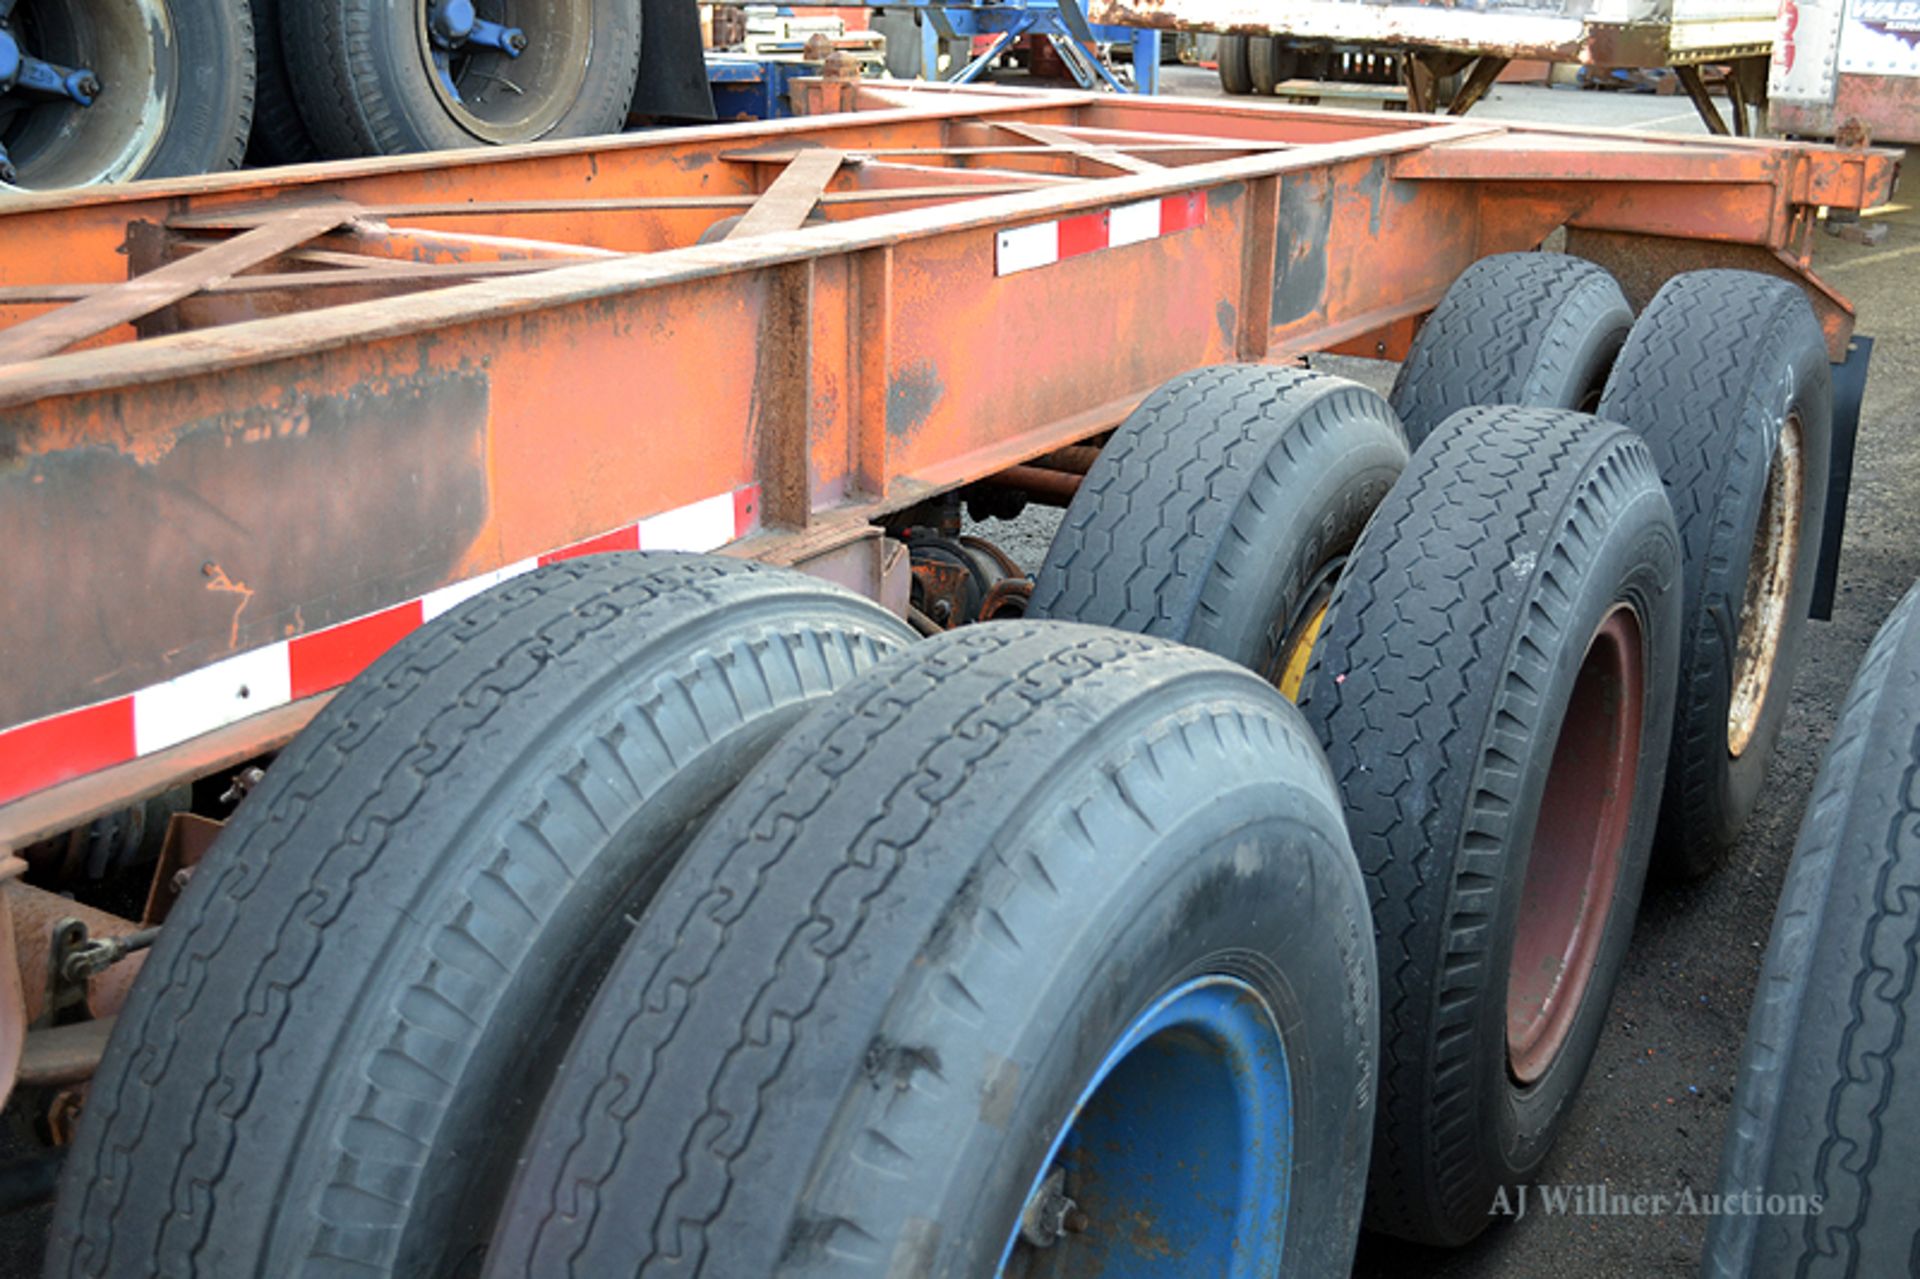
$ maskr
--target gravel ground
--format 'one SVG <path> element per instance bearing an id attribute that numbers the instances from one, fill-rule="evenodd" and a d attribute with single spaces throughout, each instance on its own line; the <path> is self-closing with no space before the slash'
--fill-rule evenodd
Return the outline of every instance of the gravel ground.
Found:
<path id="1" fill-rule="evenodd" d="M 1835 619 L 1814 624 L 1761 807 L 1726 867 L 1702 884 L 1650 886 L 1619 992 L 1590 1077 L 1541 1180 L 1550 1184 L 1603 1184 L 1616 1193 L 1710 1191 L 1756 972 L 1806 796 L 1855 668 L 1876 627 L 1920 570 L 1920 538 L 1913 523 L 1920 496 L 1920 213 L 1899 207 L 1879 220 L 1891 223 L 1890 239 L 1871 249 L 1820 236 L 1815 267 L 1858 305 L 1861 331 L 1878 338 L 1865 408 Z M 1446 1254 L 1367 1239 L 1354 1275 L 1370 1279 L 1415 1274 L 1470 1279 L 1692 1275 L 1705 1222 L 1690 1217 L 1554 1217 L 1536 1212 L 1523 1221 L 1499 1224 L 1471 1247 Z M 1484 116 L 1699 131 L 1677 99 L 1562 92 L 1502 86 L 1481 111 Z M 1039 566 L 1059 512 L 1035 510 L 1015 521 L 986 521 L 975 528 L 1031 567 Z M 0 1279 L 37 1274 L 44 1210 L 0 1219 Z M 1316 365 L 1386 389 L 1394 367 L 1370 361 L 1325 359 Z M 1212 73 L 1170 67 L 1168 89 L 1205 95 L 1218 92 Z M 1920 204 L 1920 179 L 1909 178 L 1905 195 Z"/>

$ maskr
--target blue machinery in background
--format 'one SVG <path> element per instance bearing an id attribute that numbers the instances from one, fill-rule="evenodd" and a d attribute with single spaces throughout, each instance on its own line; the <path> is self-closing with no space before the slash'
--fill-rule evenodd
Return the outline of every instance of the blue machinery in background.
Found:
<path id="1" fill-rule="evenodd" d="M 724 121 L 743 119 L 780 119 L 793 114 L 788 93 L 789 82 L 796 78 L 819 75 L 821 68 L 815 63 L 711 52 L 706 55 L 707 74 L 711 89 L 717 119 Z"/>
<path id="2" fill-rule="evenodd" d="M 1082 89 L 1105 86 L 1117 92 L 1157 93 L 1161 45 L 1160 31 L 1090 23 L 1080 0 L 1011 0 L 962 6 L 912 1 L 867 7 L 917 16 L 922 68 L 937 68 L 942 46 L 983 36 L 995 37 L 990 47 L 953 68 L 944 79 L 951 83 L 970 83 L 1021 36 L 1046 36 Z M 791 79 L 820 73 L 817 64 L 725 52 L 707 54 L 707 70 L 719 119 L 782 118 L 792 113 L 787 92 Z M 1094 44 L 1131 44 L 1133 86 L 1125 85 L 1102 60 L 1087 51 Z M 807 0 L 789 2 L 781 13 L 811 7 Z"/>
<path id="3" fill-rule="evenodd" d="M 34 56 L 23 47 L 10 22 L 17 0 L 0 0 L 0 99 L 13 95 L 43 99 L 68 99 L 82 107 L 90 107 L 103 88 L 92 70 L 69 68 L 44 61 Z M 0 144 L 0 182 L 12 183 L 18 178 L 6 148 Z"/>
<path id="4" fill-rule="evenodd" d="M 1102 83 L 1117 92 L 1156 93 L 1162 36 L 1158 30 L 1091 24 L 1081 3 L 1071 0 L 1020 0 L 963 6 L 917 2 L 873 7 L 914 12 L 920 19 L 923 67 L 936 69 L 941 42 L 990 35 L 997 37 L 989 48 L 945 78 L 951 83 L 967 83 L 978 77 L 992 61 L 1023 35 L 1048 37 L 1081 88 L 1091 89 Z M 1104 62 L 1087 51 L 1095 43 L 1132 43 L 1134 86 L 1129 90 Z"/>
<path id="5" fill-rule="evenodd" d="M 528 40 L 522 29 L 479 18 L 473 0 L 432 0 L 428 9 L 428 29 L 436 71 L 444 87 L 455 102 L 462 101 L 452 70 L 452 56 L 469 48 L 490 48 L 504 53 L 511 58 L 517 58 L 528 48 Z"/>

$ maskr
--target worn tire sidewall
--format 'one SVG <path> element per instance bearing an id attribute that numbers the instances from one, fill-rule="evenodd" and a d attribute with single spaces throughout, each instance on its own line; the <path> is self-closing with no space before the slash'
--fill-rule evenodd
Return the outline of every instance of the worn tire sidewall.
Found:
<path id="1" fill-rule="evenodd" d="M 1570 356 L 1563 362 L 1543 362 L 1536 366 L 1523 391 L 1520 403 L 1532 406 L 1565 408 L 1590 412 L 1595 407 L 1607 377 L 1629 334 L 1633 316 L 1622 304 L 1618 287 L 1610 278 L 1589 278 L 1583 281 L 1575 299 L 1555 317 L 1554 329 L 1566 329 L 1575 341 Z M 1558 335 L 1550 331 L 1545 341 L 1550 342 Z"/>
<path id="2" fill-rule="evenodd" d="M 937 1254 L 920 1258 L 925 1273 L 958 1276 L 992 1271 L 1050 1145 L 1102 1059 L 1136 1017 L 1168 990 L 1202 974 L 1223 973 L 1246 980 L 1267 1000 L 1283 1038 L 1292 1080 L 1293 1166 L 1324 1172 L 1292 1178 L 1285 1251 L 1288 1265 L 1308 1274 L 1342 1272 L 1350 1264 L 1361 1208 L 1357 1189 L 1370 1145 L 1376 1024 L 1373 946 L 1364 890 L 1331 794 L 1223 757 L 1213 775 L 1219 787 L 1195 802 L 1188 815 L 1129 857 L 1130 874 L 1100 882 L 1095 867 L 1051 866 L 1059 881 L 1099 892 L 1060 908 L 1111 923 L 1028 963 L 1038 980 L 1012 1010 L 1001 996 L 993 1005 L 997 1020 L 983 1032 L 946 1022 L 949 1043 L 927 1033 L 925 982 L 911 982 L 894 994 L 879 1034 L 885 1042 L 924 1044 L 936 1053 L 989 1053 L 1027 1064 L 1011 1114 L 1000 1126 L 981 1123 L 974 1107 L 949 1107 L 938 1117 L 945 1130 L 926 1144 L 956 1152 L 936 1187 L 873 1181 L 871 1193 L 912 1201 L 911 1216 L 946 1224 Z M 1089 779 L 1068 774 L 1024 824 L 997 834 L 987 857 L 1011 857 L 1035 839 L 1057 859 L 1041 828 L 1094 789 Z M 814 1178 L 858 1168 L 851 1154 L 870 1107 L 886 1108 L 885 1098 L 855 1097 L 814 1162 Z M 1110 836 L 1123 844 L 1141 828 L 1116 820 Z M 1109 740 L 1127 740 L 1143 725 L 1112 724 Z M 1250 871 L 1249 843 L 1272 851 Z"/>
<path id="3" fill-rule="evenodd" d="M 1747 467 L 1726 477 L 1714 515 L 1715 533 L 1700 569 L 1696 614 L 1688 626 L 1696 657 L 1691 671 L 1684 671 L 1679 713 L 1714 735 L 1724 751 L 1744 593 L 1771 463 L 1789 414 L 1800 413 L 1803 467 L 1800 536 L 1790 596 L 1767 696 L 1750 743 L 1737 759 L 1729 753 L 1713 772 L 1709 802 L 1714 838 L 1723 847 L 1734 840 L 1755 807 L 1791 697 L 1792 681 L 1811 606 L 1825 509 L 1832 427 L 1831 374 L 1823 346 L 1809 344 L 1804 318 L 1789 312 L 1776 317 L 1756 359 L 1758 366 L 1775 370 L 1748 393 L 1740 424 L 1765 442 Z M 1694 877 L 1718 862 L 1692 846 L 1688 835 L 1670 825 L 1661 830 L 1661 868 Z"/>
<path id="4" fill-rule="evenodd" d="M 1662 518 L 1666 502 L 1649 493 L 1615 514 L 1615 529 L 1639 527 L 1636 535 L 1615 538 L 1592 565 L 1564 622 L 1566 636 L 1575 638 L 1555 652 L 1552 685 L 1542 702 L 1559 708 L 1558 716 L 1536 725 L 1526 746 L 1528 763 L 1519 827 L 1526 834 L 1510 846 L 1500 892 L 1494 945 L 1487 957 L 1493 980 L 1483 987 L 1476 1040 L 1486 1094 L 1501 1099 L 1485 1152 L 1489 1178 L 1480 1213 L 1488 1211 L 1496 1187 L 1529 1181 L 1537 1174 L 1591 1064 L 1632 935 L 1648 865 L 1672 721 L 1679 624 L 1679 590 L 1659 559 L 1664 552 L 1677 564 L 1677 549 Z M 1644 691 L 1639 747 L 1635 753 L 1634 810 L 1619 852 L 1620 863 L 1592 973 L 1563 1045 L 1539 1080 L 1522 1087 L 1509 1074 L 1506 1044 L 1506 1014 L 1510 970 L 1526 876 L 1553 752 L 1590 638 L 1619 603 L 1632 606 L 1639 620 Z M 1476 1234 L 1485 1221 L 1471 1223 Z"/>
<path id="5" fill-rule="evenodd" d="M 1264 476 L 1256 476 L 1252 486 L 1261 488 L 1258 507 L 1245 496 L 1231 523 L 1243 532 L 1256 531 L 1259 547 L 1291 550 L 1289 554 L 1251 555 L 1256 577 L 1224 591 L 1211 580 L 1202 586 L 1199 599 L 1220 602 L 1217 613 L 1198 612 L 1184 641 L 1230 659 L 1271 680 L 1287 633 L 1321 574 L 1353 549 L 1377 507 L 1405 468 L 1407 452 L 1385 416 L 1378 422 L 1358 418 L 1319 439 L 1300 464 L 1286 466 L 1277 486 L 1266 490 Z M 1216 549 L 1216 565 L 1226 550 Z"/>
<path id="6" fill-rule="evenodd" d="M 237 168 L 243 156 L 252 118 L 255 89 L 253 30 L 248 0 L 163 0 L 174 34 L 172 49 L 159 51 L 158 72 L 169 96 L 162 140 L 136 176 L 143 178 L 189 176 Z"/>
<path id="7" fill-rule="evenodd" d="M 363 907 L 328 923 L 322 954 L 345 951 L 297 995 L 307 1006 L 336 1006 L 346 983 L 359 992 L 333 1038 L 314 1051 L 334 1068 L 322 1076 L 270 1062 L 283 1100 L 262 1122 L 287 1129 L 279 1153 L 253 1167 L 282 1188 L 268 1217 L 243 1208 L 244 1236 L 226 1241 L 225 1263 L 279 1276 L 306 1273 L 332 1250 L 317 1209 L 356 1148 L 344 1135 L 378 1113 L 375 1063 L 391 1049 L 401 1017 L 396 1006 L 451 964 L 438 947 L 447 934 L 469 928 L 467 911 L 518 827 L 548 825 L 552 790 L 591 743 L 603 742 L 627 709 L 675 672 L 725 682 L 711 656 L 733 636 L 786 633 L 818 624 L 909 643 L 910 634 L 869 603 L 786 574 L 764 580 L 756 570 L 717 580 L 718 606 L 669 618 L 644 640 L 618 639 L 627 660 L 600 666 L 604 652 L 559 656 L 587 678 L 535 690 L 546 725 L 506 764 L 476 736 L 433 773 L 441 817 L 374 825 L 381 846 L 356 879 L 360 894 L 376 894 L 411 926 L 397 933 Z M 355 1192 L 372 1176 L 396 1206 L 397 1223 L 368 1230 L 391 1241 L 394 1273 L 452 1273 L 486 1241 L 522 1135 L 537 1111 L 540 1088 L 569 1041 L 561 1021 L 583 1013 L 637 913 L 678 860 L 706 813 L 821 693 L 797 695 L 702 742 L 668 744 L 674 770 L 617 814 L 603 797 L 596 819 L 614 818 L 610 832 L 574 820 L 571 827 L 599 851 L 575 853 L 565 882 L 542 881 L 531 861 L 512 877 L 527 919 L 513 926 L 473 924 L 515 962 L 489 985 L 463 975 L 460 987 L 481 1018 L 463 1040 L 410 1031 L 447 1079 L 443 1095 L 427 1100 L 402 1092 L 420 1161 L 382 1173 L 359 1169 Z M 354 691 L 410 668 L 405 640 L 327 706 L 285 752 L 234 817 L 188 884 L 147 965 L 154 979 L 136 982 L 102 1068 L 103 1080 L 142 1071 L 150 1049 L 133 1037 L 184 967 L 212 963 L 224 938 L 205 922 L 220 895 L 273 876 L 272 858 L 253 854 L 252 835 L 270 852 L 279 815 L 279 798 L 314 784 L 302 770 L 317 750 L 372 731 Z M 379 778 L 348 755 L 334 782 L 355 795 L 369 793 Z M 344 913 L 347 902 L 310 889 L 315 916 Z M 487 857 L 443 854 L 460 846 L 495 850 Z M 73 1197 L 78 1164 L 69 1169 L 62 1200 Z M 437 748 L 424 737 L 415 751 L 431 759 Z M 547 620 L 545 608 L 506 624 Z M 440 622 L 458 626 L 462 610 Z"/>

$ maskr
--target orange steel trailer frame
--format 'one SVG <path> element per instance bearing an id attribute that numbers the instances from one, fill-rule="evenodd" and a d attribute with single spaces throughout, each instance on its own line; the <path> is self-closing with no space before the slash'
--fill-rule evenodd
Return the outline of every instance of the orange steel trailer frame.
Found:
<path id="1" fill-rule="evenodd" d="M 1229 103 L 811 81 L 801 120 L 173 181 L 14 199 L 0 211 L 0 631 L 0 850 L 16 847 L 284 743 L 338 685 L 448 601 L 556 554 L 610 547 L 706 547 L 807 568 L 904 606 L 905 561 L 875 520 L 1106 430 L 1165 378 L 1212 362 L 1281 360 L 1314 350 L 1396 357 L 1455 276 L 1480 255 L 1532 248 L 1563 227 L 1568 250 L 1604 262 L 1641 301 L 1673 272 L 1718 264 L 1774 272 L 1805 288 L 1840 359 L 1854 314 L 1807 266 L 1818 206 L 1869 207 L 1892 190 L 1890 153 Z M 719 218 L 736 214 L 724 240 L 695 244 Z"/>

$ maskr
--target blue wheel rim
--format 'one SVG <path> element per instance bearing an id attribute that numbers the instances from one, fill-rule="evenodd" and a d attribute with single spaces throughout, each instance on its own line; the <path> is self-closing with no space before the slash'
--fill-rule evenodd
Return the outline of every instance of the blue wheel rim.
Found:
<path id="1" fill-rule="evenodd" d="M 1023 1246 L 1017 1222 L 1002 1252 L 999 1274 L 1134 1279 L 1177 1273 L 1239 1279 L 1280 1275 L 1291 1181 L 1293 1133 L 1291 1085 L 1287 1058 L 1272 1010 L 1257 992 L 1237 978 L 1213 974 L 1187 982 L 1158 998 L 1126 1028 L 1083 1089 L 1027 1192 L 1030 1202 L 1057 1168 L 1065 1174 L 1061 1188 L 1084 1216 L 1048 1247 Z"/>

